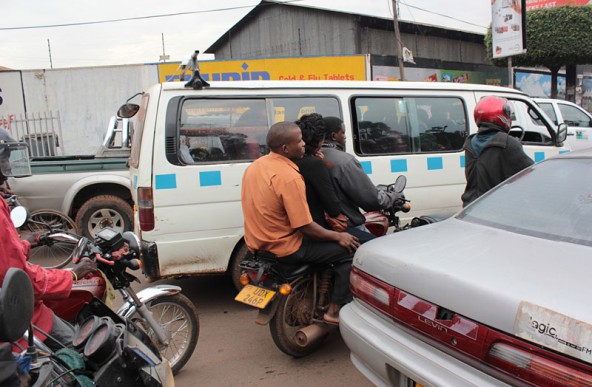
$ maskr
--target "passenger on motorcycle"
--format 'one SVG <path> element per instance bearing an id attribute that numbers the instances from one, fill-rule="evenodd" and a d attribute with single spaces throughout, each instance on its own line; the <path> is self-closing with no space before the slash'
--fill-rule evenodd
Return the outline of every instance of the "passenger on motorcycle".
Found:
<path id="1" fill-rule="evenodd" d="M 324 160 L 329 168 L 337 194 L 342 204 L 344 213 L 349 218 L 349 226 L 361 230 L 366 233 L 369 240 L 374 238 L 364 225 L 366 219 L 359 209 L 361 208 L 366 212 L 391 208 L 396 199 L 400 197 L 400 193 L 378 190 L 355 157 L 345 151 L 346 138 L 343 121 L 336 117 L 325 117 L 326 129 L 326 135 L 322 150 L 325 156 Z"/>
<path id="2" fill-rule="evenodd" d="M 334 287 L 330 306 L 324 318 L 328 322 L 339 323 L 339 308 L 351 300 L 351 293 L 349 289 L 349 279 L 353 254 L 359 245 L 358 239 L 350 234 L 326 229 L 313 221 L 307 204 L 305 183 L 297 165 L 292 161 L 303 158 L 305 148 L 301 130 L 294 122 L 279 122 L 272 126 L 267 135 L 267 144 L 272 152 L 256 160 L 246 169 L 242 182 L 242 205 L 245 222 L 245 241 L 250 252 L 263 251 L 270 252 L 286 263 L 301 263 L 334 264 Z"/>
<path id="3" fill-rule="evenodd" d="M 58 349 L 63 346 L 59 344 L 71 345 L 74 332 L 70 325 L 56 316 L 43 302 L 44 299 L 54 299 L 67 298 L 70 293 L 74 279 L 81 278 L 90 272 L 95 271 L 97 266 L 91 261 L 83 261 L 71 270 L 45 269 L 40 266 L 28 263 L 27 259 L 31 246 L 30 242 L 21 240 L 11 220 L 8 205 L 4 200 L 0 200 L 0 264 L 0 284 L 9 268 L 14 267 L 22 269 L 29 275 L 33 286 L 35 298 L 33 324 L 59 342 L 55 343 L 52 339 L 46 340 L 46 335 L 40 332 L 36 332 L 36 336 L 45 341 L 48 346 L 53 349 Z M 30 166 L 27 147 L 25 143 L 15 141 L 5 129 L 0 128 L 0 185 L 4 183 L 8 177 L 22 177 L 30 175 Z M 22 344 L 27 345 L 23 340 Z"/>
<path id="4" fill-rule="evenodd" d="M 295 123 L 301 128 L 303 139 L 305 143 L 305 156 L 301 159 L 295 160 L 306 183 L 307 199 L 313 220 L 321 226 L 338 231 L 345 231 L 357 237 L 361 244 L 375 238 L 372 234 L 353 227 L 349 227 L 347 216 L 343 213 L 342 204 L 336 192 L 328 166 L 323 162 L 324 154 L 320 151 L 325 139 L 326 123 L 322 116 L 316 113 L 301 116 L 301 118 Z"/>

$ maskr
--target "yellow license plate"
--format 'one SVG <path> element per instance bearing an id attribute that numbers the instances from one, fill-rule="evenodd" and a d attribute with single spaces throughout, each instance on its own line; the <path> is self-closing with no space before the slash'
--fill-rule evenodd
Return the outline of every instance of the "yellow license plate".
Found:
<path id="1" fill-rule="evenodd" d="M 248 305 L 262 309 L 266 307 L 266 306 L 276 293 L 277 292 L 251 285 L 246 285 L 239 293 L 235 298 L 235 300 Z"/>

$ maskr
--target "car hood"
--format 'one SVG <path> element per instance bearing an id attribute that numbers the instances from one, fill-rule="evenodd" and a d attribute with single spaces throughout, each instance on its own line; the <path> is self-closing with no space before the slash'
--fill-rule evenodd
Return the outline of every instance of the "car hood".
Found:
<path id="1" fill-rule="evenodd" d="M 527 236 L 468 222 L 453 218 L 444 221 L 378 238 L 362 246 L 355 255 L 354 263 L 356 267 L 380 280 L 432 303 L 451 310 L 475 321 L 534 342 L 565 352 L 557 341 L 562 339 L 534 329 L 533 321 L 540 322 L 571 335 L 577 330 L 575 341 L 588 344 L 592 338 L 592 311 L 588 306 L 592 293 L 589 284 L 592 267 L 592 248 L 575 244 Z"/>

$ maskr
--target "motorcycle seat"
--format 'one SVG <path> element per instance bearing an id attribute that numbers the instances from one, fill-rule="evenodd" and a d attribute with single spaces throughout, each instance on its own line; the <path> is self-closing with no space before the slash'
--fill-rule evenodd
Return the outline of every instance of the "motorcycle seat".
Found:
<path id="1" fill-rule="evenodd" d="M 287 263 L 283 261 L 275 255 L 267 251 L 256 251 L 254 254 L 255 258 L 261 262 L 274 266 L 281 276 L 287 279 L 290 279 L 301 275 L 308 270 L 311 266 L 311 264 L 303 263 L 295 263 L 293 262 Z"/>

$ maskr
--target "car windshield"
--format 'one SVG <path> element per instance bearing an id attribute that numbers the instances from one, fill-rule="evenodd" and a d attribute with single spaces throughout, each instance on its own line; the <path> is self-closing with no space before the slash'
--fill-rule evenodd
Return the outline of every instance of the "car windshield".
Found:
<path id="1" fill-rule="evenodd" d="M 456 218 L 527 235 L 592 246 L 592 174 L 592 158 L 559 158 L 537 164 L 530 169 L 512 178 L 493 190 L 460 213 Z"/>

